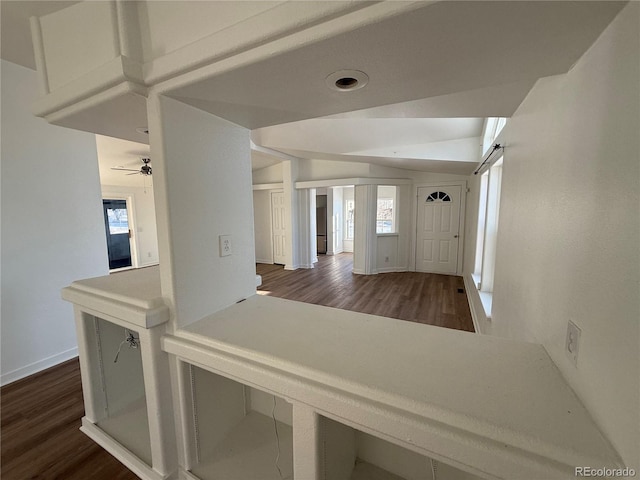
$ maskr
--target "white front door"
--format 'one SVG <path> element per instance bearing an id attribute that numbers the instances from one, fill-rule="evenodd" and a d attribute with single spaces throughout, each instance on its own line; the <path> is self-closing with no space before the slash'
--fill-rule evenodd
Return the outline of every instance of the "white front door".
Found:
<path id="1" fill-rule="evenodd" d="M 457 274 L 459 238 L 459 231 L 461 196 L 461 186 L 436 186 L 418 188 L 417 204 L 416 271 L 449 274 Z"/>
<path id="2" fill-rule="evenodd" d="M 276 264 L 280 264 L 284 265 L 286 263 L 285 250 L 286 227 L 285 218 L 285 201 L 283 192 L 273 192 L 271 195 L 272 217 L 273 256 L 273 262 Z"/>

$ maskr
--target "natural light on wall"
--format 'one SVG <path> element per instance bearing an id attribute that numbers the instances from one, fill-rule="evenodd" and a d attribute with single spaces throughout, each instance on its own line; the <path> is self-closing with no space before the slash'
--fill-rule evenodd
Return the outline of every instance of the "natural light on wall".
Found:
<path id="1" fill-rule="evenodd" d="M 394 186 L 378 186 L 377 199 L 376 234 L 392 233 L 396 233 L 396 198 L 397 188 Z"/>

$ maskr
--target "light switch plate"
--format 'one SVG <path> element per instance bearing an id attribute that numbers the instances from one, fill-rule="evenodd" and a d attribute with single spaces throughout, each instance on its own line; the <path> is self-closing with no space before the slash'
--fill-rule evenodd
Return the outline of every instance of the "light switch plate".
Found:
<path id="1" fill-rule="evenodd" d="M 228 256 L 232 255 L 232 239 L 231 235 L 219 235 L 219 248 L 221 257 Z"/>

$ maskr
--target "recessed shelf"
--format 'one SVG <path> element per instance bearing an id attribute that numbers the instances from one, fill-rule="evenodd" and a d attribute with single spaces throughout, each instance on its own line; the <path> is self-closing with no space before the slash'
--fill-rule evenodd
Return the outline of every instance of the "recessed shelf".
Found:
<path id="1" fill-rule="evenodd" d="M 196 461 L 190 472 L 201 480 L 228 479 L 249 479 L 272 480 L 293 479 L 293 457 L 292 408 L 290 404 L 269 394 L 196 367 L 190 365 L 194 410 L 196 445 Z M 278 471 L 279 466 L 282 477 Z"/>
<path id="2" fill-rule="evenodd" d="M 324 478 L 335 480 L 433 480 L 433 470 L 440 469 L 445 473 L 440 478 L 462 480 L 481 480 L 476 476 L 459 470 L 451 466 L 436 462 L 426 456 L 390 442 L 371 434 L 364 432 L 320 415 L 320 433 L 322 440 Z"/>
<path id="3" fill-rule="evenodd" d="M 141 353 L 138 332 L 120 326 L 99 318 L 95 318 L 95 339 L 96 343 L 94 367 L 98 369 L 98 374 L 92 378 L 101 385 L 93 390 L 101 392 L 103 396 L 99 400 L 100 417 L 96 423 L 101 429 L 147 464 L 152 465 L 150 433 L 149 428 Z M 134 338 L 133 346 L 125 339 Z"/>
<path id="4" fill-rule="evenodd" d="M 144 396 L 138 400 L 133 402 L 117 414 L 99 421 L 97 425 L 106 433 L 118 441 L 122 445 L 143 461 L 150 465 L 152 464 L 150 441 L 150 437 L 147 416 L 147 409 Z"/>
<path id="5" fill-rule="evenodd" d="M 361 460 L 357 460 L 351 476 L 349 480 L 406 480 L 406 479 L 367 462 Z"/>

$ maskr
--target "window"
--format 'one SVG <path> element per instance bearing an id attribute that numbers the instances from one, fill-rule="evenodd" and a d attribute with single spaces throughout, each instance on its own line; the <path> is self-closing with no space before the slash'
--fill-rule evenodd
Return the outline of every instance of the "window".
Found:
<path id="1" fill-rule="evenodd" d="M 128 217 L 126 208 L 120 209 L 106 208 L 107 215 L 109 227 L 109 233 L 112 235 L 117 234 L 128 233 L 129 231 Z"/>
<path id="2" fill-rule="evenodd" d="M 427 197 L 426 202 L 433 202 L 439 200 L 440 200 L 444 202 L 451 202 L 451 198 L 450 197 L 447 193 L 438 191 L 432 193 Z"/>
<path id="3" fill-rule="evenodd" d="M 491 147 L 498 136 L 506 124 L 508 118 L 502 117 L 491 117 L 486 119 L 484 128 L 483 141 L 483 155 L 485 155 Z"/>
<path id="4" fill-rule="evenodd" d="M 378 186 L 377 199 L 376 230 L 376 234 L 391 233 L 396 233 L 396 186 Z"/>
<path id="5" fill-rule="evenodd" d="M 347 199 L 345 202 L 345 239 L 354 239 L 355 217 L 355 199 Z"/>
<path id="6" fill-rule="evenodd" d="M 500 157 L 489 169 L 482 174 L 480 181 L 480 191 L 476 245 L 476 253 L 474 273 L 473 277 L 479 292 L 487 317 L 491 317 L 491 306 L 494 278 L 497 238 L 503 157 Z"/>

